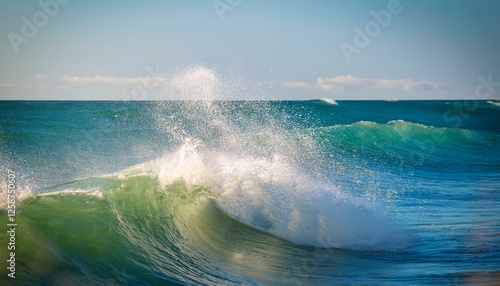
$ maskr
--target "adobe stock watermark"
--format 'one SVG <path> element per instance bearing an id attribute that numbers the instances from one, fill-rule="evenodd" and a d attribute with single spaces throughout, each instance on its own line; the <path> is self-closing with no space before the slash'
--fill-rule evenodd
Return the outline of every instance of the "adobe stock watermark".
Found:
<path id="1" fill-rule="evenodd" d="M 387 9 L 380 10 L 379 12 L 371 11 L 370 13 L 373 19 L 365 24 L 364 29 L 358 27 L 354 27 L 355 34 L 353 40 L 353 44 L 342 42 L 339 46 L 347 62 L 350 63 L 354 54 L 360 54 L 362 50 L 369 46 L 373 38 L 377 37 L 381 33 L 382 29 L 387 27 L 391 23 L 393 16 L 401 13 L 404 8 L 399 0 L 390 0 L 387 5 Z"/>
<path id="2" fill-rule="evenodd" d="M 40 29 L 44 28 L 48 24 L 50 19 L 55 17 L 59 13 L 61 5 L 65 5 L 71 0 L 41 0 L 37 3 L 41 9 L 34 13 L 30 18 L 26 17 L 21 18 L 22 25 L 21 30 L 19 34 L 13 32 L 9 32 L 7 35 L 12 48 L 15 53 L 18 54 L 20 50 L 20 45 L 23 44 L 25 45 L 39 33 Z"/>
<path id="3" fill-rule="evenodd" d="M 486 80 L 482 75 L 478 76 L 478 81 L 481 83 L 477 85 L 475 89 L 475 93 L 473 98 L 478 99 L 486 100 L 487 99 L 491 99 L 493 98 L 496 91 L 495 87 L 500 87 L 500 81 L 495 82 L 494 80 L 493 82 L 493 75 L 489 74 Z"/>
<path id="4" fill-rule="evenodd" d="M 7 249 L 9 254 L 7 261 L 8 265 L 7 269 L 9 270 L 8 277 L 15 278 L 16 272 L 16 229 L 17 225 L 16 218 L 16 210 L 17 204 L 16 200 L 17 198 L 16 194 L 17 188 L 17 173 L 11 169 L 7 169 L 7 203 L 8 221 L 6 225 L 8 229 L 7 232 L 9 237 L 8 242 Z"/>
<path id="5" fill-rule="evenodd" d="M 451 104 L 442 115 L 443 121 L 447 123 L 452 123 L 451 128 L 458 128 L 462 127 L 464 120 L 470 117 L 479 107 L 481 101 L 495 98 L 495 92 L 499 91 L 494 87 L 500 87 L 500 81 L 494 81 L 492 73 L 487 76 L 479 75 L 477 79 L 479 83 L 476 85 L 474 94 L 469 96 L 464 100 L 460 102 Z M 449 138 L 445 133 L 445 129 L 440 128 L 432 130 L 432 137 L 428 140 L 424 140 L 420 146 L 420 150 L 416 149 L 410 154 L 409 159 L 413 164 L 409 173 L 413 174 L 414 170 L 413 166 L 422 165 L 425 161 L 427 157 L 432 155 L 436 150 L 436 145 L 446 142 Z"/>
<path id="6" fill-rule="evenodd" d="M 243 2 L 243 0 L 216 0 L 214 1 L 213 2 L 213 6 L 220 20 L 220 21 L 224 21 L 224 14 L 227 12 L 231 12 Z"/>
<path id="7" fill-rule="evenodd" d="M 306 285 L 306 280 L 319 268 L 320 264 L 324 262 L 334 256 L 335 250 L 332 248 L 315 248 L 313 254 L 298 261 L 294 261 L 286 272 L 282 273 L 281 282 L 285 285 Z M 331 245 L 332 240 L 330 235 L 328 235 L 322 244 L 325 245 Z"/>
<path id="8" fill-rule="evenodd" d="M 453 127 L 456 128 L 461 127 L 463 118 L 468 118 L 472 112 L 476 111 L 479 107 L 479 100 L 486 100 L 495 98 L 496 87 L 500 87 L 500 81 L 493 81 L 493 75 L 489 73 L 488 77 L 484 77 L 483 75 L 479 75 L 477 79 L 478 79 L 479 83 L 475 88 L 474 95 L 470 95 L 464 101 L 463 99 L 463 104 L 455 104 L 451 105 L 443 115 L 443 120 L 449 123 L 454 123 Z"/>
<path id="9" fill-rule="evenodd" d="M 137 85 L 128 90 L 126 93 L 120 95 L 121 99 L 125 101 L 130 100 L 143 100 L 147 99 L 149 95 L 155 91 L 159 90 L 164 82 L 165 77 L 165 73 L 160 71 L 160 66 L 156 65 L 155 69 L 149 66 L 146 67 L 146 71 L 148 76 L 143 79 L 140 85 Z"/>
<path id="10" fill-rule="evenodd" d="M 105 121 L 99 125 L 98 132 L 91 132 L 76 144 L 71 153 L 67 155 L 66 159 L 69 163 L 82 161 L 88 155 L 88 149 L 99 145 L 103 139 L 110 135 L 114 131 L 122 127 L 124 123 L 115 118 L 114 120 Z M 134 100 L 144 100 L 151 99 L 154 92 L 160 90 L 161 87 L 164 81 L 164 73 L 160 71 L 160 66 L 156 64 L 156 68 L 147 65 L 146 69 L 148 76 L 141 79 L 140 84 L 135 85 L 126 92 L 121 94 L 120 95 L 121 100 L 125 101 Z"/>

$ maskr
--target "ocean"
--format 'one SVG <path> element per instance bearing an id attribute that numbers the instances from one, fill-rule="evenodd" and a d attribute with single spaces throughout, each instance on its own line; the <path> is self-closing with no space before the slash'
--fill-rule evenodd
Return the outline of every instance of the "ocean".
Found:
<path id="1" fill-rule="evenodd" d="M 404 285 L 500 285 L 500 103 L 496 101 L 335 101 L 325 99 L 297 101 L 188 100 L 174 101 L 0 101 L 0 181 L 2 188 L 0 203 L 0 285 Z"/>

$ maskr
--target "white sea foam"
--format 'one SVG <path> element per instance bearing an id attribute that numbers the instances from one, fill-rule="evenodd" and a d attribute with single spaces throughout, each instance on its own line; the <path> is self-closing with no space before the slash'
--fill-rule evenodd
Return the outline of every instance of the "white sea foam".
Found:
<path id="1" fill-rule="evenodd" d="M 216 203 L 220 209 L 233 218 L 250 226 L 297 244 L 318 247 L 333 247 L 351 249 L 361 249 L 386 250 L 403 248 L 408 242 L 409 235 L 395 223 L 380 213 L 368 203 L 347 194 L 331 184 L 323 184 L 307 176 L 298 168 L 287 162 L 286 158 L 275 156 L 271 158 L 259 158 L 248 156 L 240 156 L 204 150 L 197 142 L 188 142 L 176 151 L 165 155 L 158 159 L 136 167 L 155 171 L 162 188 L 180 179 L 193 186 L 202 186 L 211 190 L 217 198 Z"/>
<path id="2" fill-rule="evenodd" d="M 328 98 L 323 98 L 319 99 L 322 100 L 322 101 L 327 103 L 330 104 L 334 105 L 338 105 L 338 104 L 334 99 Z"/>
<path id="3" fill-rule="evenodd" d="M 331 183 L 323 182 L 311 176 L 296 163 L 311 160 L 307 155 L 310 150 L 315 150 L 315 146 L 308 146 L 306 151 L 287 139 L 276 139 L 273 145 L 286 146 L 286 152 L 250 152 L 245 148 L 247 141 L 243 142 L 239 122 L 245 122 L 245 126 L 253 130 L 268 131 L 273 134 L 277 132 L 277 122 L 266 116 L 266 109 L 253 110 L 267 121 L 252 121 L 244 114 L 232 114 L 228 117 L 223 108 L 210 102 L 220 97 L 224 84 L 214 71 L 201 67 L 197 67 L 177 77 L 179 97 L 184 98 L 194 94 L 206 101 L 202 104 L 185 102 L 186 106 L 177 111 L 185 121 L 178 122 L 178 116 L 171 115 L 168 108 L 164 109 L 164 103 L 158 103 L 157 114 L 157 126 L 167 137 L 176 139 L 179 144 L 177 150 L 164 154 L 156 160 L 131 168 L 127 172 L 156 176 L 163 189 L 181 178 L 190 186 L 201 186 L 211 190 L 215 196 L 217 206 L 228 215 L 250 226 L 298 244 L 322 247 L 335 247 L 357 249 L 390 249 L 403 247 L 407 242 L 405 233 L 398 226 L 367 203 L 351 196 Z M 221 138 L 220 147 L 213 147 L 212 137 Z M 323 98 L 324 103 L 337 104 L 333 99 Z M 251 145 L 251 150 L 259 150 L 264 147 Z M 189 125 L 189 130 L 181 127 Z"/>
<path id="4" fill-rule="evenodd" d="M 500 106 L 500 101 L 487 101 L 488 104 L 495 105 L 496 106 Z"/>
<path id="5" fill-rule="evenodd" d="M 0 209 L 6 209 L 13 204 L 9 202 L 9 200 L 14 201 L 16 205 L 23 200 L 33 195 L 33 193 L 30 187 L 26 185 L 23 185 L 17 180 L 14 186 L 15 186 L 13 190 L 16 192 L 11 193 L 9 198 L 8 187 L 8 183 L 7 178 L 2 178 L 0 181 L 0 186 L 2 191 L 0 194 Z"/>
<path id="6" fill-rule="evenodd" d="M 99 198 L 103 198 L 103 194 L 100 190 L 94 189 L 65 189 L 63 190 L 55 191 L 38 194 L 36 195 L 39 196 L 50 196 L 71 195 L 77 195 L 82 194 L 92 196 Z"/>

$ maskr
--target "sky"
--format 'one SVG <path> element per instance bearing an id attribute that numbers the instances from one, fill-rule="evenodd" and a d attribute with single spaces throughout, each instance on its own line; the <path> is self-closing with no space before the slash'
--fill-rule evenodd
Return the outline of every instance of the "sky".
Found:
<path id="1" fill-rule="evenodd" d="M 447 99 L 500 99 L 500 0 L 442 0 L 317 0 L 311 1 L 279 0 L 150 0 L 144 1 L 10 0 L 0 2 L 0 100 L 125 100 L 198 99 L 204 95 L 198 91 L 206 86 L 221 99 L 304 99 L 327 98 L 336 100 Z M 173 90 L 183 88 L 192 94 L 187 95 Z"/>

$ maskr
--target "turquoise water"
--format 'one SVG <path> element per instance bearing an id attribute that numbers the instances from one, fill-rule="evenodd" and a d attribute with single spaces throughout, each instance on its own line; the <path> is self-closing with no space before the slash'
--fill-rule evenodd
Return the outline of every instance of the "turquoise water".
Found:
<path id="1" fill-rule="evenodd" d="M 175 101 L 153 102 L 0 102 L 0 152 L 2 193 L 0 219 L 0 285 L 499 285 L 500 274 L 500 105 L 494 101 L 399 101 L 341 101 L 334 104 L 321 100 L 305 101 Z M 16 173 L 17 210 L 15 279 L 8 276 L 8 169 Z"/>

